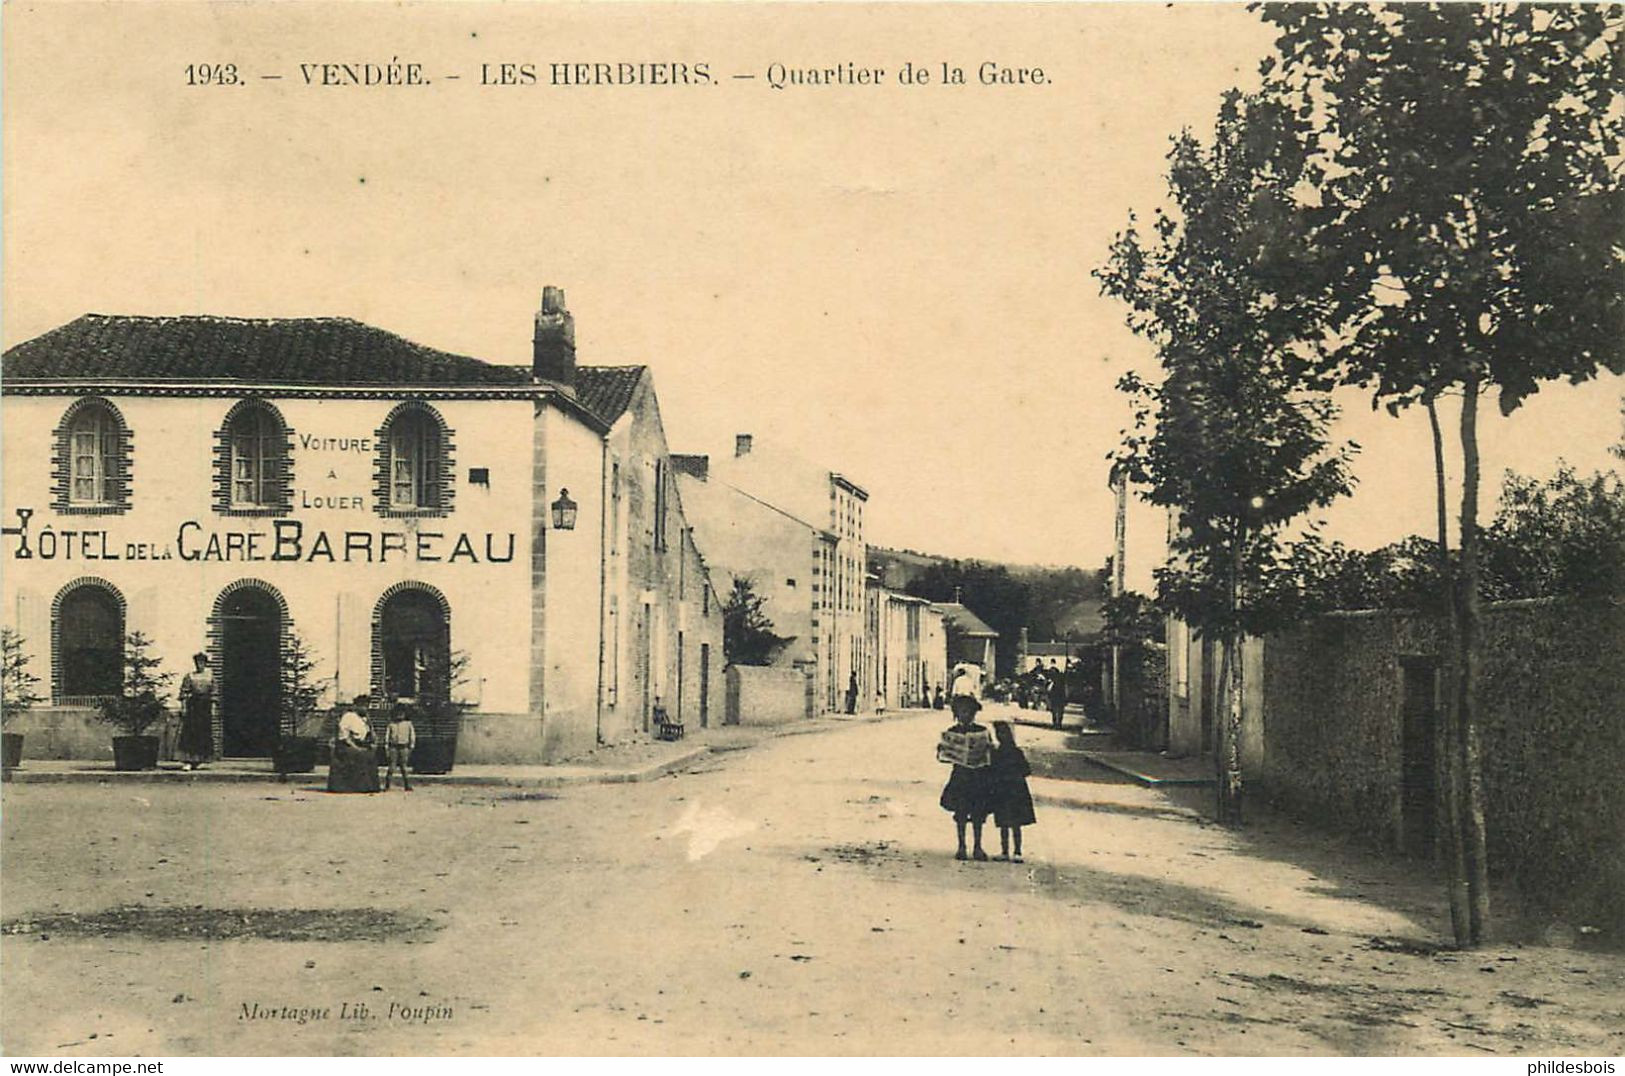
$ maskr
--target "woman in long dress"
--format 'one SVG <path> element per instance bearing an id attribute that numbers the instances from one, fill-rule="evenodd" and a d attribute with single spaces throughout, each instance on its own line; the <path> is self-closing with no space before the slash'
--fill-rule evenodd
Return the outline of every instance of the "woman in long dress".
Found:
<path id="1" fill-rule="evenodd" d="M 194 671 L 183 678 L 180 690 L 182 709 L 182 722 L 177 749 L 180 757 L 188 770 L 195 770 L 212 757 L 213 751 L 212 719 L 214 684 L 207 662 L 207 655 L 201 652 L 194 655 Z"/>
<path id="2" fill-rule="evenodd" d="M 338 724 L 328 776 L 328 791 L 374 793 L 379 791 L 375 744 L 368 723 L 354 708 L 348 708 L 341 716 Z"/>

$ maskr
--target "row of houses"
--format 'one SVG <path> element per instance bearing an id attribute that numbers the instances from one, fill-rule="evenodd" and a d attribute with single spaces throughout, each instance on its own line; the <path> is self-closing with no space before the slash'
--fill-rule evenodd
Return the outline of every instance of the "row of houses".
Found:
<path id="1" fill-rule="evenodd" d="M 531 363 L 518 367 L 447 353 L 349 319 L 85 316 L 6 350 L 0 394 L 3 415 L 4 617 L 43 676 L 46 702 L 7 727 L 25 733 L 25 757 L 106 757 L 109 734 L 94 722 L 94 701 L 118 689 L 126 637 L 139 631 L 168 671 L 184 672 L 201 653 L 215 677 L 214 749 L 223 756 L 264 756 L 289 728 L 286 658 L 296 637 L 313 656 L 328 700 L 417 698 L 450 693 L 468 703 L 457 751 L 463 762 L 544 762 L 650 730 L 660 710 L 690 726 L 725 720 L 722 594 L 746 570 L 769 592 L 813 714 L 839 708 L 854 680 L 864 705 L 908 705 L 945 674 L 940 628 L 920 602 L 867 585 L 863 489 L 837 473 L 774 469 L 744 439 L 713 476 L 703 458 L 670 453 L 649 367 L 578 364 L 572 315 L 559 288 L 546 288 L 533 321 Z"/>
<path id="2" fill-rule="evenodd" d="M 772 668 L 800 675 L 805 691 L 794 697 L 780 687 L 753 697 L 747 687 L 730 696 L 730 717 L 774 722 L 831 712 L 924 706 L 947 679 L 949 609 L 886 587 L 869 571 L 865 519 L 869 493 L 845 475 L 820 467 L 774 445 L 759 445 L 752 434 L 738 434 L 730 456 L 680 455 L 673 458 L 684 503 L 719 592 L 727 594 L 742 580 L 761 601 L 775 633 L 788 641 L 772 656 Z"/>

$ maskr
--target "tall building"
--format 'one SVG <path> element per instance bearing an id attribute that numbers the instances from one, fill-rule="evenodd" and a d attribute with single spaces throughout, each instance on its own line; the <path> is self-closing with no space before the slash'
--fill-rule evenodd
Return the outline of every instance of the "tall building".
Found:
<path id="1" fill-rule="evenodd" d="M 709 462 L 709 482 L 721 482 L 830 536 L 816 543 L 815 561 L 811 567 L 815 614 L 810 625 L 816 656 L 817 712 L 845 709 L 847 693 L 855 686 L 857 706 L 872 710 L 875 697 L 874 643 L 867 629 L 867 547 L 863 522 L 868 491 L 841 474 L 811 463 L 778 447 L 757 444 L 753 434 L 738 434 L 732 456 Z M 753 569 L 748 560 L 726 565 L 734 575 Z"/>

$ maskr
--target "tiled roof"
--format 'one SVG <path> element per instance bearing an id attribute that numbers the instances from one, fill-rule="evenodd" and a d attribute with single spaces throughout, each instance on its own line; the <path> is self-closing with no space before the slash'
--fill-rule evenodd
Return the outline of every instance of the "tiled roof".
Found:
<path id="1" fill-rule="evenodd" d="M 576 373 L 576 399 L 606 422 L 612 424 L 623 414 L 646 367 L 638 366 L 578 366 Z"/>
<path id="2" fill-rule="evenodd" d="M 965 606 L 959 603 L 934 603 L 933 607 L 942 612 L 947 628 L 963 636 L 993 637 L 997 638 L 999 634 Z"/>
<path id="3" fill-rule="evenodd" d="M 495 385 L 523 385 L 531 382 L 528 368 L 497 365 L 419 345 L 387 331 L 346 318 L 245 319 L 207 316 L 156 317 L 89 314 L 6 350 L 0 372 L 6 380 L 145 379 L 218 379 L 295 384 Z"/>

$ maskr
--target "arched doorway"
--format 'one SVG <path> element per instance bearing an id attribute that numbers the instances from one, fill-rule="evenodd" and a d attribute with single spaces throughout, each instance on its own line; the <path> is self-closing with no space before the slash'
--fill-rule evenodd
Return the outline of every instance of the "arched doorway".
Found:
<path id="1" fill-rule="evenodd" d="M 445 698 L 449 692 L 450 656 L 448 615 L 443 600 L 438 593 L 422 587 L 409 586 L 388 595 L 379 606 L 375 638 L 380 659 L 381 687 L 386 698 Z"/>
<path id="2" fill-rule="evenodd" d="M 124 609 L 118 595 L 109 587 L 98 582 L 83 582 L 62 592 L 56 607 L 56 644 L 59 700 L 68 703 L 86 702 L 101 697 L 119 694 L 122 686 L 124 639 Z"/>
<path id="3" fill-rule="evenodd" d="M 266 757 L 271 755 L 278 737 L 281 703 L 282 608 L 278 597 L 259 585 L 243 585 L 222 596 L 218 608 L 220 651 L 219 709 L 222 733 L 222 754 L 226 757 Z"/>

